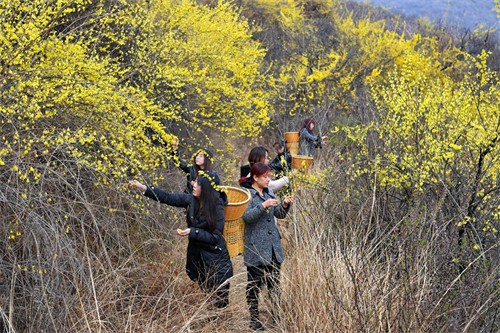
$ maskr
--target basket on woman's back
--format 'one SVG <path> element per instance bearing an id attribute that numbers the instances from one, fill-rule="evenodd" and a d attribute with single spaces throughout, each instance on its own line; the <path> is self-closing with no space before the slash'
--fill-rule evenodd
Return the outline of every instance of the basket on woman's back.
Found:
<path id="1" fill-rule="evenodd" d="M 226 186 L 221 186 L 225 189 L 228 199 L 228 203 L 225 207 L 225 218 L 226 220 L 223 233 L 230 256 L 234 257 L 243 253 L 244 247 L 244 222 L 242 217 L 247 207 L 251 197 L 249 191 L 241 188 Z"/>

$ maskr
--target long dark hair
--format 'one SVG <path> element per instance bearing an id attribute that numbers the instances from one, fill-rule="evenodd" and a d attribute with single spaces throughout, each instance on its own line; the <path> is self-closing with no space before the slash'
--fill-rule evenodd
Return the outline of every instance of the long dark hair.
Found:
<path id="1" fill-rule="evenodd" d="M 212 184 L 218 185 L 219 180 L 216 175 L 209 179 L 210 175 L 206 176 L 204 172 L 203 174 L 200 174 L 196 180 L 198 185 L 201 186 L 201 190 L 200 197 L 195 199 L 195 211 L 202 211 L 206 219 L 208 225 L 209 231 L 215 230 L 217 222 L 216 209 L 220 195 L 215 189 Z"/>
<path id="2" fill-rule="evenodd" d="M 307 130 L 310 134 L 313 134 L 312 130 L 309 127 L 310 123 L 315 124 L 315 122 L 313 118 L 308 118 L 304 119 L 302 126 L 299 131 L 300 133 L 305 127 Z"/>
<path id="3" fill-rule="evenodd" d="M 253 164 L 251 168 L 250 175 L 247 177 L 242 177 L 239 181 L 240 186 L 245 187 L 251 187 L 251 186 L 255 181 L 254 176 L 258 177 L 270 172 L 272 170 L 271 167 L 264 163 L 260 162 Z"/>

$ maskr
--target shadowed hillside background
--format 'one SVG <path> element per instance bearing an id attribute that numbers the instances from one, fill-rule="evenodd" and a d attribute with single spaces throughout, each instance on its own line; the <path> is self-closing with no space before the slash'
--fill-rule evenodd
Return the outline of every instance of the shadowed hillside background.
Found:
<path id="1" fill-rule="evenodd" d="M 285 132 L 298 130 L 304 117 L 315 116 L 317 132 L 328 136 L 328 144 L 317 151 L 310 174 L 294 176 L 291 191 L 297 200 L 286 220 L 279 221 L 286 255 L 282 270 L 282 298 L 279 322 L 272 326 L 264 305 L 263 320 L 270 332 L 496 332 L 500 330 L 500 263 L 499 259 L 500 179 L 499 41 L 491 30 L 459 32 L 421 20 L 404 20 L 375 7 L 338 0 L 301 1 L 75 0 L 0 1 L 0 254 L 0 332 L 249 332 L 245 295 L 246 273 L 241 256 L 235 257 L 229 309 L 213 311 L 206 297 L 184 272 L 186 242 L 174 232 L 185 223 L 184 211 L 150 201 L 126 189 L 127 180 L 135 179 L 176 192 L 184 191 L 185 178 L 171 157 L 177 139 L 181 156 L 188 161 L 199 146 L 214 150 L 218 172 L 226 185 L 236 185 L 240 167 L 255 144 L 271 147 Z"/>

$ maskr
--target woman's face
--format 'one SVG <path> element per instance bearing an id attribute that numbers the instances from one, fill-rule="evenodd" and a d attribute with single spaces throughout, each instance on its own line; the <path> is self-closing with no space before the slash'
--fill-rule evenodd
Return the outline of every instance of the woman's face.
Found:
<path id="1" fill-rule="evenodd" d="M 270 172 L 268 172 L 260 176 L 253 176 L 254 178 L 255 184 L 259 187 L 263 189 L 268 187 L 269 186 L 270 178 Z"/>
<path id="2" fill-rule="evenodd" d="M 204 166 L 205 162 L 205 158 L 204 154 L 200 153 L 196 155 L 195 161 L 196 165 L 200 167 Z"/>
<path id="3" fill-rule="evenodd" d="M 314 122 L 310 122 L 309 125 L 309 129 L 312 131 L 314 127 Z"/>
<path id="4" fill-rule="evenodd" d="M 193 189 L 192 193 L 194 197 L 200 198 L 201 194 L 201 185 L 197 182 L 199 181 L 194 181 L 193 184 Z"/>

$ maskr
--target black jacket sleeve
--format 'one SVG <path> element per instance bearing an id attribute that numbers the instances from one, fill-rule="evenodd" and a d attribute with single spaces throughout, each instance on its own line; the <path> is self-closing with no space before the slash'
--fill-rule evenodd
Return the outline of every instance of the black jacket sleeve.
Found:
<path id="1" fill-rule="evenodd" d="M 190 174 L 190 167 L 187 162 L 182 159 L 180 155 L 181 154 L 177 152 L 177 159 L 179 162 L 178 166 L 184 173 L 189 174 Z"/>
<path id="2" fill-rule="evenodd" d="M 282 161 L 281 160 L 281 156 L 284 156 L 280 154 L 279 153 L 269 164 L 269 165 L 274 171 L 279 172 L 283 171 Z"/>
<path id="3" fill-rule="evenodd" d="M 158 188 L 148 186 L 144 194 L 147 197 L 157 201 L 171 206 L 180 207 L 187 207 L 192 201 L 192 194 L 178 193 L 170 193 L 162 190 Z"/>

